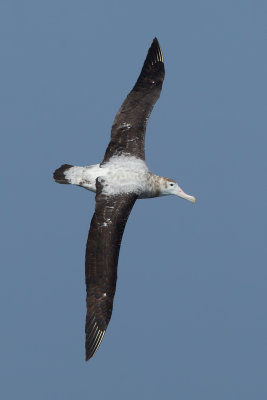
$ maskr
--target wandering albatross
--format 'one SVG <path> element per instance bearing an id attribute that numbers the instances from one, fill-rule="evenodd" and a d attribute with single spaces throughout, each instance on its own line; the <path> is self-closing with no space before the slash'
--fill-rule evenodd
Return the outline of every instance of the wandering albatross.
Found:
<path id="1" fill-rule="evenodd" d="M 175 195 L 195 203 L 195 197 L 185 194 L 174 180 L 156 175 L 150 172 L 145 161 L 145 134 L 147 122 L 153 107 L 160 95 L 165 74 L 163 56 L 157 38 L 154 38 L 137 81 L 133 88 L 124 101 L 116 115 L 111 132 L 111 139 L 101 164 L 80 167 L 64 164 L 53 173 L 55 181 L 62 184 L 72 184 L 80 186 L 96 193 L 95 200 L 95 211 L 91 223 L 86 248 L 85 264 L 86 296 L 87 309 L 85 330 L 86 340 L 85 345 L 87 361 L 95 354 L 102 340 L 111 317 L 116 286 L 118 261 L 121 242 L 125 226 L 129 215 L 137 199 L 171 195 Z"/>

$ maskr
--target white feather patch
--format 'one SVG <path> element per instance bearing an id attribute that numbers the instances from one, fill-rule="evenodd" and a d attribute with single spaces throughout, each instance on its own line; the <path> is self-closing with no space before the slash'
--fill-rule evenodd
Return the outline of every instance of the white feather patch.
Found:
<path id="1" fill-rule="evenodd" d="M 148 168 L 146 164 L 143 160 L 130 156 L 117 156 L 111 158 L 108 163 L 104 164 L 101 168 L 101 172 L 100 183 L 103 177 L 103 194 L 110 195 L 114 195 L 124 193 L 134 193 L 139 194 L 146 190 L 147 184 Z"/>

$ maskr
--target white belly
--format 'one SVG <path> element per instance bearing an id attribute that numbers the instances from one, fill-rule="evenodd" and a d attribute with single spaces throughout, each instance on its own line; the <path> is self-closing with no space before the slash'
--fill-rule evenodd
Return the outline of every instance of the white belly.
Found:
<path id="1" fill-rule="evenodd" d="M 99 176 L 104 179 L 103 193 L 110 195 L 133 192 L 139 195 L 147 191 L 148 169 L 146 164 L 143 160 L 133 157 L 121 156 L 119 157 L 114 157 L 107 163 L 101 166 L 99 164 L 83 167 L 78 167 L 74 166 L 65 172 L 66 177 L 70 183 L 81 186 L 91 191 L 96 192 L 96 180 Z"/>

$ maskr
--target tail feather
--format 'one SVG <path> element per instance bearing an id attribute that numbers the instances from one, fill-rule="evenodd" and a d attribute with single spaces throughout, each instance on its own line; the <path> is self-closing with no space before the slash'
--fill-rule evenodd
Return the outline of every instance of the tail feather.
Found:
<path id="1" fill-rule="evenodd" d="M 65 171 L 66 171 L 74 166 L 73 165 L 65 164 L 55 170 L 53 175 L 54 179 L 57 183 L 64 184 L 70 184 L 71 182 L 67 179 L 65 175 Z"/>

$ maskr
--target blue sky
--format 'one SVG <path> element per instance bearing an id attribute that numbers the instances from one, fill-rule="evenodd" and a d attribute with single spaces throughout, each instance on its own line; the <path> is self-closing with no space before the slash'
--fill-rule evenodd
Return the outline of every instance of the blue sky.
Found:
<path id="1" fill-rule="evenodd" d="M 266 76 L 267 4 L 263 1 L 134 1 L 15 1 L 4 1 L 0 4 L 1 62 L 0 120 L 1 136 L 1 267 L 0 272 L 1 320 L 0 368 L 2 397 L 6 399 L 71 399 L 75 398 L 160 399 L 164 398 L 190 400 L 267 399 L 267 334 L 266 207 L 267 199 L 266 170 L 267 81 Z M 185 191 L 198 197 L 196 205 L 171 197 L 137 201 L 126 227 L 119 262 L 119 277 L 112 319 L 102 344 L 94 358 L 86 364 L 84 359 L 85 286 L 84 281 L 84 252 L 90 220 L 94 210 L 94 195 L 79 188 L 54 184 L 52 177 L 53 170 L 63 163 L 86 165 L 101 161 L 108 142 L 113 119 L 124 98 L 135 82 L 154 36 L 158 37 L 165 58 L 166 76 L 162 93 L 148 124 L 146 144 L 147 163 L 153 172 L 176 179 Z"/>

